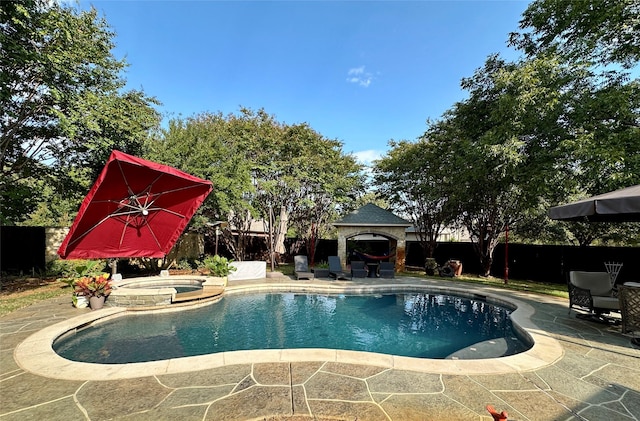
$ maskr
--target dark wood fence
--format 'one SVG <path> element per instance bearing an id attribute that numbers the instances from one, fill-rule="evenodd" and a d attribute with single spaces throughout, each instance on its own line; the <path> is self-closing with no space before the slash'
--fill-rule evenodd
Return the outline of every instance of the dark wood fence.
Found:
<path id="1" fill-rule="evenodd" d="M 30 227 L 0 226 L 0 272 L 7 274 L 36 274 L 44 272 L 45 268 L 45 258 L 46 236 L 44 227 Z"/>
<path id="2" fill-rule="evenodd" d="M 568 272 L 572 270 L 599 271 L 605 271 L 604 262 L 622 262 L 623 266 L 616 283 L 640 280 L 640 247 L 589 247 L 517 244 L 509 244 L 508 253 L 509 278 L 557 283 L 565 283 Z M 461 260 L 464 273 L 480 274 L 480 266 L 471 243 L 439 243 L 434 256 L 440 265 L 450 259 Z M 495 250 L 491 274 L 497 277 L 503 277 L 505 264 L 505 244 L 499 244 Z M 408 265 L 420 267 L 425 263 L 420 245 L 416 243 L 409 243 L 407 261 Z"/>

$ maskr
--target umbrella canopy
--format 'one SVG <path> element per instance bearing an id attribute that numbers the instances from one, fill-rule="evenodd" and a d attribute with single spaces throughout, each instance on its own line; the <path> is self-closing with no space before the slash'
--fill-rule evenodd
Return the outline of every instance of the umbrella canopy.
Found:
<path id="1" fill-rule="evenodd" d="M 636 185 L 619 190 L 595 196 L 575 202 L 559 206 L 553 207 L 549 210 L 549 215 L 551 219 L 558 220 L 587 220 L 593 222 L 636 222 L 640 221 L 640 185 Z"/>
<path id="2" fill-rule="evenodd" d="M 212 182 L 193 176 L 171 167 L 139 158 L 114 150 L 101 173 L 82 203 L 76 218 L 57 252 L 64 259 L 80 258 L 165 257 L 174 245 L 190 220 L 212 189 Z"/>

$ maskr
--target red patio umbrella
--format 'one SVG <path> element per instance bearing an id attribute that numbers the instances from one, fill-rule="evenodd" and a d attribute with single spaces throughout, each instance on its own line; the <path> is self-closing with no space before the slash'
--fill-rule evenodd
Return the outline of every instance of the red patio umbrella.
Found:
<path id="1" fill-rule="evenodd" d="M 63 259 L 91 258 L 165 257 L 172 248 L 190 220 L 212 189 L 212 183 L 171 167 L 139 158 L 114 150 L 101 173 L 82 203 L 73 224 L 57 252 Z"/>

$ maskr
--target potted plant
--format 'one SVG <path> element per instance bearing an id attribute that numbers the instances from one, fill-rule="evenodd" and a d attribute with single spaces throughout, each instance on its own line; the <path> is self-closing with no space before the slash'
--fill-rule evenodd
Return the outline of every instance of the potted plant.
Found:
<path id="1" fill-rule="evenodd" d="M 229 264 L 233 261 L 218 255 L 213 256 L 207 256 L 204 260 L 204 265 L 208 270 L 210 275 L 219 278 L 223 283 L 225 287 L 228 280 L 227 276 L 237 268 Z"/>
<path id="2" fill-rule="evenodd" d="M 104 267 L 104 261 L 100 260 L 82 260 L 80 261 L 62 261 L 62 263 L 58 263 L 60 273 L 65 277 L 58 278 L 58 280 L 64 283 L 69 287 L 73 289 L 72 298 L 72 303 L 75 308 L 85 308 L 89 306 L 89 301 L 88 297 L 83 295 L 75 290 L 76 281 L 85 277 L 97 276 L 102 273 L 101 268 Z"/>
<path id="3" fill-rule="evenodd" d="M 427 275 L 431 276 L 435 275 L 438 269 L 438 265 L 435 258 L 426 258 L 425 269 L 426 276 Z"/>
<path id="4" fill-rule="evenodd" d="M 111 282 L 107 273 L 103 273 L 103 274 L 95 276 L 82 277 L 75 282 L 75 291 L 78 296 L 88 297 L 90 306 L 94 310 L 95 310 L 103 307 L 106 296 L 110 294 L 111 290 Z"/>
<path id="5" fill-rule="evenodd" d="M 314 273 L 314 277 L 319 278 L 325 278 L 329 277 L 329 266 L 327 262 L 323 261 L 317 263 L 313 265 L 312 272 Z"/>

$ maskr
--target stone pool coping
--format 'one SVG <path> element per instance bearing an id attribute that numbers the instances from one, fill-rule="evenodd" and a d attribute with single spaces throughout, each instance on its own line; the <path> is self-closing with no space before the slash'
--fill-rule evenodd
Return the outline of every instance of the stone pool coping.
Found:
<path id="1" fill-rule="evenodd" d="M 16 347 L 14 357 L 19 366 L 25 370 L 44 377 L 69 380 L 116 380 L 166 374 L 181 373 L 238 364 L 259 363 L 324 361 L 342 363 L 359 364 L 428 373 L 461 375 L 480 374 L 502 374 L 536 370 L 553 364 L 563 356 L 563 349 L 559 343 L 530 320 L 534 312 L 533 306 L 519 300 L 502 295 L 489 288 L 479 288 L 471 286 L 448 285 L 444 282 L 427 281 L 414 278 L 386 279 L 372 282 L 312 280 L 307 281 L 266 279 L 257 281 L 235 281 L 228 285 L 223 295 L 254 292 L 345 293 L 366 293 L 424 291 L 466 296 L 485 296 L 493 303 L 517 307 L 511 315 L 514 328 L 523 330 L 533 339 L 534 345 L 523 353 L 504 357 L 484 359 L 450 360 L 424 359 L 355 351 L 324 349 L 290 349 L 235 351 L 149 362 L 120 364 L 101 364 L 70 361 L 56 354 L 52 347 L 53 342 L 61 335 L 100 320 L 107 320 L 124 315 L 129 309 L 117 307 L 105 307 L 100 310 L 89 312 L 45 328 L 31 335 Z M 146 310 L 152 312 L 180 311 L 186 307 L 171 305 L 160 309 Z M 192 306 L 215 305 L 210 302 L 198 302 Z"/>

